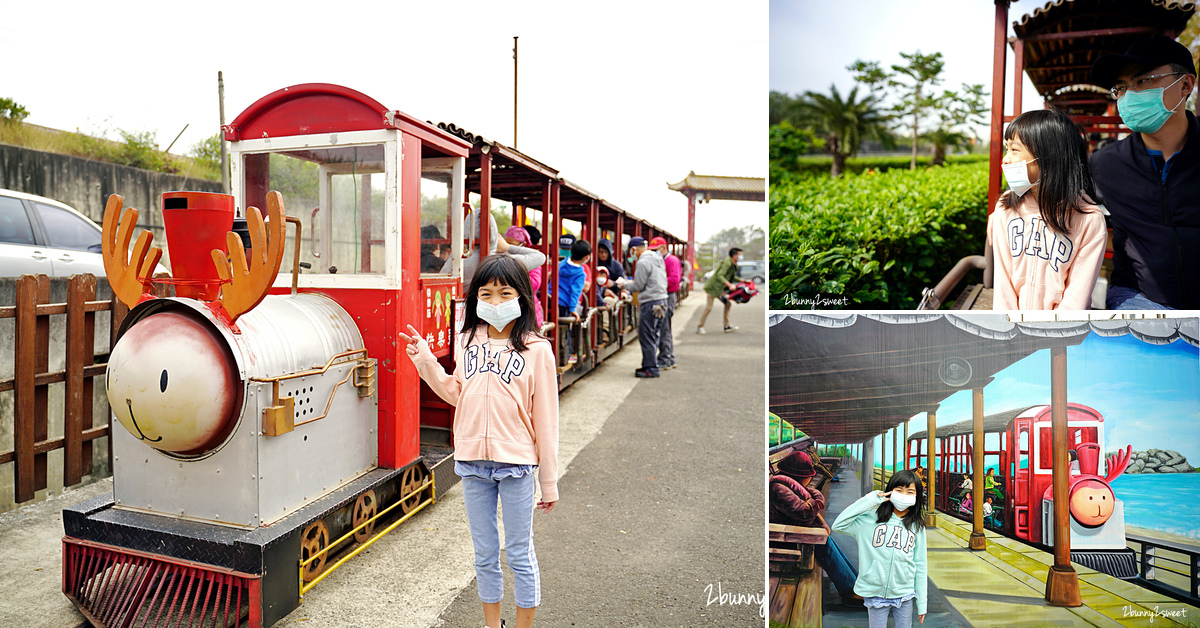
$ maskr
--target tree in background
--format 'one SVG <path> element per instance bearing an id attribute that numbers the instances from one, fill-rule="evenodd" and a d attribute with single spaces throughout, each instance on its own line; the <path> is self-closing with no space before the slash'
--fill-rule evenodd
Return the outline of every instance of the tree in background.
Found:
<path id="1" fill-rule="evenodd" d="M 896 118 L 911 135 L 911 154 L 910 169 L 916 169 L 917 146 L 924 120 L 926 127 L 925 137 L 934 145 L 934 165 L 944 163 L 946 148 L 969 145 L 971 138 L 975 136 L 972 125 L 981 124 L 989 110 L 982 84 L 964 84 L 959 92 L 945 90 L 939 96 L 932 91 L 932 87 L 940 84 L 944 63 L 940 52 L 924 56 L 919 50 L 913 53 L 899 53 L 907 61 L 907 65 L 891 65 L 891 71 L 882 69 L 877 61 L 867 62 L 860 60 L 847 67 L 854 75 L 855 81 L 871 89 L 872 95 L 881 99 L 890 95 L 895 101 L 891 108 Z M 934 122 L 932 128 L 927 128 L 930 120 Z"/>
<path id="2" fill-rule="evenodd" d="M 984 123 L 990 108 L 986 101 L 987 93 L 983 91 L 983 84 L 964 84 L 961 92 L 945 91 L 936 100 L 934 109 L 935 127 L 927 135 L 927 140 L 934 145 L 933 165 L 942 165 L 945 161 L 947 147 L 966 148 L 969 152 L 973 140 L 980 140 L 974 130 L 976 126 Z"/>
<path id="3" fill-rule="evenodd" d="M 762 227 L 754 225 L 748 225 L 743 227 L 731 227 L 718 232 L 707 239 L 702 250 L 710 254 L 701 256 L 697 261 L 705 268 L 714 268 L 717 261 L 728 254 L 729 249 L 736 247 L 743 249 L 743 260 L 766 260 L 766 244 L 765 231 Z"/>
<path id="4" fill-rule="evenodd" d="M 872 95 L 859 100 L 857 85 L 844 100 L 834 84 L 829 95 L 807 92 L 795 105 L 794 109 L 798 127 L 811 129 L 824 136 L 826 152 L 832 155 L 831 177 L 839 177 L 844 170 L 846 158 L 856 154 L 862 142 L 869 139 L 879 140 L 888 145 L 892 140 L 888 129 L 889 117 L 878 108 L 881 103 L 880 99 Z"/>
<path id="5" fill-rule="evenodd" d="M 219 132 L 192 145 L 187 155 L 194 160 L 206 166 L 214 168 L 219 172 L 220 166 L 221 148 L 222 134 Z"/>
<path id="6" fill-rule="evenodd" d="M 6 119 L 21 122 L 30 114 L 27 109 L 10 98 L 0 98 L 0 119 Z"/>

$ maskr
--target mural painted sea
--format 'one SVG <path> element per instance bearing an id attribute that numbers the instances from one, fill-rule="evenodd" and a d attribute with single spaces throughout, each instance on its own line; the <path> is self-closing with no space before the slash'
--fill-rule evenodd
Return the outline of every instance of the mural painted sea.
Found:
<path id="1" fill-rule="evenodd" d="M 1164 534 L 1166 538 L 1175 537 L 1180 541 L 1200 546 L 1200 472 L 1168 474 L 1123 474 L 1112 482 L 1112 486 L 1118 498 L 1123 501 L 1127 527 L 1133 527 Z"/>

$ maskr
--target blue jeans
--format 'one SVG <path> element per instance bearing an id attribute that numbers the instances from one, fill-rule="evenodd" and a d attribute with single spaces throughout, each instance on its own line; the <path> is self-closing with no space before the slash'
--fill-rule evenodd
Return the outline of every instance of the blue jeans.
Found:
<path id="1" fill-rule="evenodd" d="M 673 314 L 676 308 L 676 301 L 677 293 L 669 293 L 667 301 L 667 312 L 663 321 L 658 348 L 657 365 L 659 369 L 676 364 L 673 352 L 672 321 Z"/>
<path id="2" fill-rule="evenodd" d="M 898 607 L 885 606 L 880 608 L 867 607 L 869 623 L 869 628 L 886 628 L 889 612 L 892 614 L 895 628 L 911 628 L 912 624 L 912 616 L 915 599 L 910 599 L 905 601 Z"/>
<path id="3" fill-rule="evenodd" d="M 824 545 L 814 545 L 814 557 L 817 562 L 826 572 L 838 591 L 844 602 L 852 601 L 854 593 L 854 587 L 857 577 L 857 572 L 847 559 L 831 536 Z"/>
<path id="4" fill-rule="evenodd" d="M 510 569 L 514 574 L 515 604 L 523 609 L 540 606 L 540 576 L 532 538 L 532 526 L 537 480 L 536 466 L 511 464 L 488 461 L 455 461 L 455 472 L 462 478 L 465 506 L 474 547 L 478 595 L 483 603 L 499 603 L 503 597 L 503 581 L 499 563 L 500 547 L 497 520 L 497 503 L 502 501 L 505 532 L 505 551 Z"/>
<path id="5" fill-rule="evenodd" d="M 658 373 L 659 369 L 658 351 L 660 338 L 666 318 L 656 318 L 653 313 L 653 306 L 658 305 L 666 306 L 667 302 L 665 299 L 643 302 L 639 303 L 639 341 L 642 353 L 642 369 L 654 373 Z"/>
<path id="6" fill-rule="evenodd" d="M 1173 310 L 1174 308 L 1167 307 L 1150 300 L 1143 294 L 1134 289 L 1120 286 L 1109 285 L 1106 295 L 1106 308 L 1110 310 Z"/>

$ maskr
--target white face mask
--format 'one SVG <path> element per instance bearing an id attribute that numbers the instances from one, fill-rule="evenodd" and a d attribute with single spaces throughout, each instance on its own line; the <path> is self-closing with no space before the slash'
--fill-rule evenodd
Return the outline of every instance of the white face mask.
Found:
<path id="1" fill-rule="evenodd" d="M 1038 159 L 1033 160 L 1018 162 L 1010 164 L 1002 164 L 1002 170 L 1012 192 L 1019 197 L 1021 196 L 1040 181 L 1040 176 L 1037 182 L 1029 182 L 1027 164 Z"/>
<path id="2" fill-rule="evenodd" d="M 507 324 L 520 316 L 522 311 L 518 297 L 504 302 L 499 305 L 493 305 L 482 300 L 477 301 L 477 314 L 479 318 L 490 324 L 498 331 L 502 331 Z"/>
<path id="3" fill-rule="evenodd" d="M 898 510 L 907 510 L 916 504 L 916 495 L 907 495 L 893 491 L 889 498 L 894 507 Z"/>

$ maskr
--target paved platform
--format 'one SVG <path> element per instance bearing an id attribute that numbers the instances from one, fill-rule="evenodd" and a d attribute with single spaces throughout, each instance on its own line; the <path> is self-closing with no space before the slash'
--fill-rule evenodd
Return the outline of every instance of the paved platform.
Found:
<path id="1" fill-rule="evenodd" d="M 986 530 L 987 551 L 969 550 L 970 523 L 948 516 L 938 516 L 938 528 L 927 528 L 929 572 L 928 613 L 923 626 L 994 628 L 1060 626 L 1129 627 L 1187 627 L 1200 625 L 1200 608 L 1184 604 L 1138 586 L 1076 564 L 1084 606 L 1073 608 L 1051 607 L 1043 601 L 1048 567 L 1054 563 L 1052 554 Z M 842 606 L 835 590 L 826 576 L 823 594 L 825 626 L 864 627 L 868 625 L 865 609 Z M 832 519 L 861 494 L 854 472 L 843 469 L 841 481 L 831 492 L 827 518 Z M 857 548 L 850 537 L 836 532 L 833 537 L 853 564 L 857 565 Z"/>
<path id="2" fill-rule="evenodd" d="M 737 333 L 696 336 L 693 329 L 705 300 L 698 289 L 676 313 L 678 368 L 653 381 L 632 377 L 641 360 L 636 345 L 622 350 L 562 394 L 560 406 L 560 506 L 535 520 L 544 601 L 537 626 L 763 626 L 757 605 L 744 603 L 746 597 L 762 595 L 765 585 L 764 506 L 760 459 L 765 447 L 763 384 L 765 298 L 733 308 Z M 473 557 L 459 485 L 446 495 L 328 577 L 306 595 L 300 607 L 276 625 L 312 628 L 482 626 L 474 585 Z M 62 508 L 113 490 L 109 479 L 0 515 L 0 626 L 71 628 L 87 624 L 61 592 Z M 511 627 L 513 616 L 510 598 L 503 609 Z M 743 603 L 733 604 L 731 595 L 743 595 Z"/>

